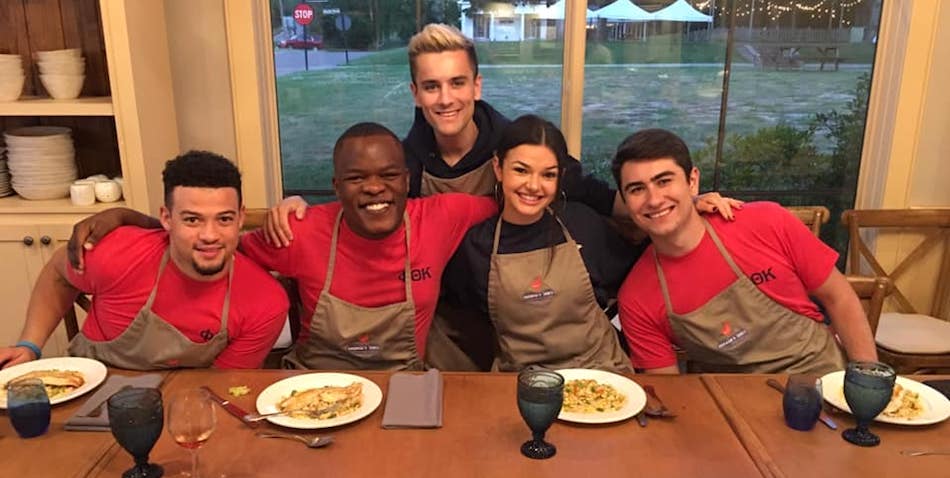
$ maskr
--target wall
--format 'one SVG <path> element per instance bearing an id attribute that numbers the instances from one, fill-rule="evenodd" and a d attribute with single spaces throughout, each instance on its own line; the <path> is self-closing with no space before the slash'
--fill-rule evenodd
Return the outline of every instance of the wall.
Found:
<path id="1" fill-rule="evenodd" d="M 227 43 L 223 6 L 223 0 L 165 0 L 165 10 L 176 112 L 177 112 L 179 141 L 182 150 L 199 149 L 212 151 L 236 161 L 236 148 Z"/>

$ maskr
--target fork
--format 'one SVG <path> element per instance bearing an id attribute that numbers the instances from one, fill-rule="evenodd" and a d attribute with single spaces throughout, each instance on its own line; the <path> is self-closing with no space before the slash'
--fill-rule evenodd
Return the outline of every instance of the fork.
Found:
<path id="1" fill-rule="evenodd" d="M 308 437 L 301 435 L 276 432 L 257 432 L 256 436 L 264 438 L 282 438 L 300 441 L 310 448 L 319 448 L 327 445 L 333 442 L 334 440 L 332 436 L 322 436 Z"/>
<path id="2" fill-rule="evenodd" d="M 79 418 L 95 418 L 100 416 L 106 407 L 106 403 L 111 396 L 124 390 L 132 387 L 132 385 L 125 385 L 113 393 L 101 400 L 95 407 L 85 414 L 77 417 Z"/>
<path id="3" fill-rule="evenodd" d="M 950 455 L 950 451 L 929 451 L 907 450 L 902 450 L 899 454 L 906 456 L 914 456 L 935 455 Z"/>
<path id="4" fill-rule="evenodd" d="M 651 385 L 645 385 L 643 388 L 646 393 L 656 401 L 657 405 L 648 405 L 643 411 L 648 415 L 654 417 L 674 417 L 677 415 L 668 409 L 656 393 L 654 387 Z"/>

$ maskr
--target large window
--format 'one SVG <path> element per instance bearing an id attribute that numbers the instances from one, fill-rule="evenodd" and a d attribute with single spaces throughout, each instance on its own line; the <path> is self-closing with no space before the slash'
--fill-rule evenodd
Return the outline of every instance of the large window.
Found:
<path id="1" fill-rule="evenodd" d="M 833 217 L 853 204 L 882 0 L 589 0 L 586 27 L 583 109 L 566 113 L 583 116 L 580 157 L 586 169 L 609 180 L 609 159 L 621 139 L 639 128 L 660 127 L 675 131 L 687 141 L 702 172 L 702 187 L 745 199 L 771 199 L 787 205 L 818 204 L 831 208 Z M 330 155 L 334 139 L 348 126 L 357 121 L 381 121 L 401 136 L 407 132 L 414 116 L 405 44 L 421 24 L 438 21 L 455 25 L 477 42 L 483 81 L 483 98 L 508 117 L 534 112 L 557 122 L 561 117 L 561 85 L 565 33 L 564 2 L 407 0 L 401 1 L 331 0 L 312 4 L 318 16 L 307 33 L 323 43 L 315 51 L 275 48 L 280 131 L 285 193 L 329 193 Z M 282 12 L 274 8 L 275 47 L 284 38 L 306 35 L 290 17 L 295 1 L 286 0 Z M 825 239 L 832 243 L 838 228 L 827 228 Z M 340 31 L 342 15 L 350 19 L 348 31 Z"/>

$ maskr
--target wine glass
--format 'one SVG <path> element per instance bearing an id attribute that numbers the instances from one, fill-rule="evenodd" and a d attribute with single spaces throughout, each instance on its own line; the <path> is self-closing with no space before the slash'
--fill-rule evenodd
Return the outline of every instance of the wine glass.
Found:
<path id="1" fill-rule="evenodd" d="M 556 452 L 555 446 L 542 440 L 546 431 L 560 412 L 563 401 L 563 394 L 564 378 L 559 374 L 549 370 L 537 369 L 526 369 L 518 375 L 517 396 L 519 412 L 526 423 L 532 431 L 533 439 L 524 443 L 521 448 L 521 453 L 530 458 L 543 459 L 553 456 Z"/>
<path id="2" fill-rule="evenodd" d="M 857 423 L 857 427 L 845 430 L 842 435 L 845 440 L 856 445 L 868 447 L 880 444 L 880 438 L 868 430 L 869 423 L 881 412 L 885 409 L 891 398 L 896 378 L 896 373 L 890 366 L 877 362 L 849 362 L 846 368 L 844 383 L 844 393 L 846 401 Z"/>
<path id="3" fill-rule="evenodd" d="M 48 396 L 42 380 L 31 377 L 31 379 L 23 379 L 12 382 L 7 385 L 7 397 L 8 413 L 12 424 L 18 435 L 22 438 L 30 438 L 40 436 L 48 430 L 51 414 L 51 408 Z"/>
<path id="4" fill-rule="evenodd" d="M 193 478 L 198 478 L 198 450 L 210 437 L 216 425 L 214 405 L 206 391 L 197 388 L 182 391 L 173 396 L 170 402 L 168 413 L 169 431 L 177 444 L 189 450 L 191 454 L 191 472 L 189 476 Z"/>
<path id="5" fill-rule="evenodd" d="M 117 442 L 133 456 L 136 465 L 123 473 L 122 478 L 157 478 L 162 476 L 165 470 L 159 465 L 148 463 L 148 455 L 159 437 L 164 426 L 164 413 L 161 393 L 158 389 L 132 387 L 120 391 L 112 395 L 107 402 L 110 429 Z"/>

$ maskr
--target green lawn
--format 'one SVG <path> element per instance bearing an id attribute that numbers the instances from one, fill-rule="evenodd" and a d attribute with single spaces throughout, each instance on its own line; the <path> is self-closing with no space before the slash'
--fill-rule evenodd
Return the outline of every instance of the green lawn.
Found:
<path id="1" fill-rule="evenodd" d="M 358 121 L 378 121 L 402 136 L 409 130 L 413 107 L 408 85 L 409 78 L 404 49 L 384 52 L 357 61 L 349 67 L 296 73 L 278 78 L 277 85 L 285 188 L 329 188 L 331 172 L 331 154 L 334 141 L 345 128 Z M 608 178 L 608 162 L 617 144 L 626 135 L 643 127 L 663 127 L 679 133 L 695 151 L 703 145 L 705 139 L 717 135 L 722 81 L 720 67 L 682 65 L 589 66 L 585 75 L 583 159 L 586 167 Z M 857 77 L 870 68 L 849 68 L 836 72 L 760 70 L 737 65 L 732 72 L 726 132 L 750 133 L 758 128 L 783 122 L 804 127 L 815 113 L 842 110 L 852 97 Z M 561 66 L 537 65 L 484 65 L 483 97 L 509 117 L 534 112 L 559 123 Z"/>

